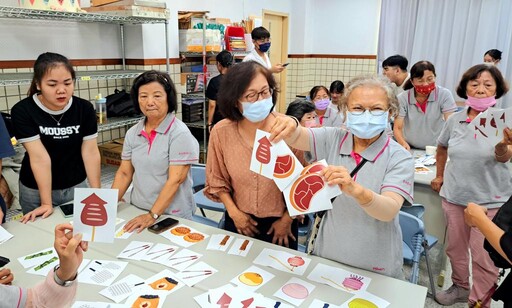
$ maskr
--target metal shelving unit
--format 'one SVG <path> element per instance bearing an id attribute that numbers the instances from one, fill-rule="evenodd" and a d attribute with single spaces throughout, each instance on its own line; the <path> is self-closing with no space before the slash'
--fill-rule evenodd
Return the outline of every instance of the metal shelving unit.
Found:
<path id="1" fill-rule="evenodd" d="M 143 117 L 118 117 L 114 118 L 109 118 L 107 119 L 107 123 L 103 124 L 98 124 L 98 132 L 108 131 L 109 130 L 125 126 L 132 125 L 133 125 L 139 122 Z"/>

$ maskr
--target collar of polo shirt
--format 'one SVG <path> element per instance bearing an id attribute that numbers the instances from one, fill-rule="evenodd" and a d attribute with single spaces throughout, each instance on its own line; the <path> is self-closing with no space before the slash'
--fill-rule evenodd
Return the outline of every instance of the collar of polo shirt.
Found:
<path id="1" fill-rule="evenodd" d="M 366 149 L 361 153 L 359 153 L 362 157 L 369 161 L 373 162 L 377 160 L 385 149 L 386 149 L 390 141 L 390 137 L 383 131 L 378 139 L 375 141 Z M 353 135 L 348 131 L 343 138 L 340 144 L 340 148 L 339 152 L 341 155 L 345 155 L 350 156 L 353 151 Z"/>

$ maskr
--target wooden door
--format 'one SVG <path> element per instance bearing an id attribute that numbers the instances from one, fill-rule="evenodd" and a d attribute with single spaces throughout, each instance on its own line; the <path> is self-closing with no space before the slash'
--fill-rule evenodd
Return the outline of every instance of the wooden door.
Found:
<path id="1" fill-rule="evenodd" d="M 283 64 L 287 62 L 288 54 L 288 14 L 263 10 L 263 18 L 262 25 L 271 33 L 271 47 L 268 54 L 272 65 L 279 63 Z M 287 104 L 286 99 L 286 90 L 287 72 L 285 68 L 284 72 L 274 74 L 279 89 L 278 102 L 277 101 L 275 110 L 282 113 L 285 113 Z"/>

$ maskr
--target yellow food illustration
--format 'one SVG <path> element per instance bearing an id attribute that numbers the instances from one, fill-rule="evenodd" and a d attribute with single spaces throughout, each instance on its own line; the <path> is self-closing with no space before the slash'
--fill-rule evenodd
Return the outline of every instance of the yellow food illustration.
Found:
<path id="1" fill-rule="evenodd" d="M 159 296 L 155 295 L 142 295 L 137 298 L 137 300 L 132 304 L 131 308 L 154 308 L 158 307 L 159 301 Z"/>
<path id="2" fill-rule="evenodd" d="M 356 298 L 348 303 L 348 307 L 351 308 L 379 308 L 375 304 L 367 300 L 360 298 Z"/>
<path id="3" fill-rule="evenodd" d="M 177 281 L 169 277 L 164 277 L 162 278 L 157 280 L 150 284 L 151 287 L 156 290 L 165 290 L 169 291 L 173 289 L 178 283 Z"/>
<path id="4" fill-rule="evenodd" d="M 253 272 L 247 272 L 242 274 L 238 277 L 239 281 L 249 286 L 255 286 L 259 285 L 263 282 L 263 278 L 260 274 Z"/>

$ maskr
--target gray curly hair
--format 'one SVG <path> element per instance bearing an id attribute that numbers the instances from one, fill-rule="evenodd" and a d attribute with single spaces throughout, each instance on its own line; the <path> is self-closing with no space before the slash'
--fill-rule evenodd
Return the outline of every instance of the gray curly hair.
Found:
<path id="1" fill-rule="evenodd" d="M 348 109 L 348 100 L 353 90 L 360 87 L 376 87 L 380 88 L 384 90 L 388 99 L 389 110 L 389 114 L 394 117 L 398 115 L 399 106 L 394 87 L 391 83 L 386 77 L 377 75 L 363 75 L 355 77 L 349 81 L 345 88 L 344 93 L 341 99 L 340 106 L 342 112 L 346 113 Z"/>

